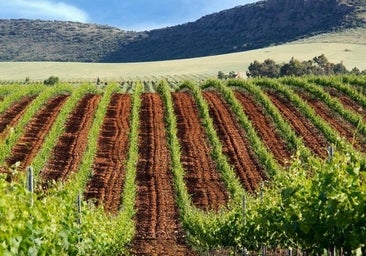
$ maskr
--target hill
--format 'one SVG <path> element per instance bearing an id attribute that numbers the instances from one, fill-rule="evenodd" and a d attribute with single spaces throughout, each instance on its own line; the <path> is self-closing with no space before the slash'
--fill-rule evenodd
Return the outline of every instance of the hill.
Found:
<path id="1" fill-rule="evenodd" d="M 33 81 L 42 81 L 53 75 L 58 77 L 63 81 L 96 81 L 97 77 L 105 81 L 142 80 L 159 80 L 163 78 L 180 77 L 180 79 L 191 79 L 195 77 L 201 78 L 208 77 L 216 77 L 219 70 L 227 73 L 234 71 L 244 74 L 251 62 L 255 60 L 262 61 L 268 58 L 275 60 L 278 63 L 286 63 L 293 57 L 302 61 L 308 60 L 325 53 L 325 55 L 331 63 L 337 63 L 342 62 L 350 71 L 353 67 L 357 67 L 361 70 L 366 70 L 366 44 L 329 43 L 319 42 L 314 37 L 313 41 L 302 43 L 299 42 L 235 53 L 196 58 L 183 59 L 177 60 L 144 62 L 132 63 L 102 63 L 58 62 L 0 62 L 0 84 L 3 81 L 25 81 L 26 77 Z M 358 33 L 363 33 L 363 38 L 366 42 L 366 29 L 357 29 Z M 349 38 L 347 34 L 343 36 L 345 42 Z M 327 41 L 325 36 L 322 40 Z M 356 32 L 350 33 L 352 35 Z"/>
<path id="2" fill-rule="evenodd" d="M 0 61 L 57 61 L 96 62 L 100 61 L 107 55 L 114 51 L 123 45 L 141 39 L 142 33 L 130 32 L 104 25 L 89 24 L 77 22 L 49 21 L 19 19 L 17 20 L 0 20 Z"/>
<path id="3" fill-rule="evenodd" d="M 155 30 L 139 32 L 126 31 L 103 25 L 89 24 L 70 22 L 31 20 L 0 20 L 0 61 L 59 61 L 92 62 L 137 62 L 189 58 L 237 52 L 260 48 L 284 43 L 319 34 L 351 28 L 363 27 L 366 23 L 366 0 L 267 0 L 233 8 L 205 16 L 193 22 Z"/>

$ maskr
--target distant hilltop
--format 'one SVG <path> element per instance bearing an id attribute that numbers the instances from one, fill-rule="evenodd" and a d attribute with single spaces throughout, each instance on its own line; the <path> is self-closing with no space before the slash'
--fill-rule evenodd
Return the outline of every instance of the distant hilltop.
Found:
<path id="1" fill-rule="evenodd" d="M 269 8 L 280 9 L 278 8 L 292 9 L 303 8 L 316 7 L 328 5 L 333 5 L 341 3 L 343 1 L 335 0 L 267 0 L 266 7 Z"/>
<path id="2" fill-rule="evenodd" d="M 0 61 L 57 61 L 90 62 L 134 62 L 164 60 L 206 56 L 236 52 L 260 48 L 292 41 L 323 33 L 343 30 L 349 28 L 364 27 L 366 23 L 366 0 L 267 0 L 241 6 L 204 16 L 196 21 L 165 28 L 139 32 L 121 30 L 110 26 L 72 22 L 32 20 L 0 20 Z"/>
<path id="3" fill-rule="evenodd" d="M 345 5 L 353 6 L 365 4 L 365 1 L 355 0 L 267 0 L 266 3 L 266 7 L 271 8 L 279 9 L 280 8 L 288 9 L 309 8 L 314 8 Z"/>

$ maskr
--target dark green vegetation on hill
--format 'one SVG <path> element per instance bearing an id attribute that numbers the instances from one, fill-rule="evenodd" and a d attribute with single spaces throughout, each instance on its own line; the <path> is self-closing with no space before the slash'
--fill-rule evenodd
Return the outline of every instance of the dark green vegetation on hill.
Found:
<path id="1" fill-rule="evenodd" d="M 141 34 L 133 32 L 126 32 L 113 27 L 75 22 L 29 20 L 21 19 L 19 20 L 0 20 L 0 61 L 70 61 L 93 62 L 98 62 L 108 54 L 124 44 L 138 40 Z"/>
<path id="2" fill-rule="evenodd" d="M 366 4 L 364 0 L 301 0 L 297 1 L 279 0 L 268 0 L 234 8 L 205 16 L 194 22 L 150 31 L 138 32 L 125 31 L 107 26 L 71 22 L 18 20 L 0 20 L 0 61 L 70 61 L 93 62 L 127 62 L 161 60 L 175 59 L 213 55 L 255 49 L 275 44 L 279 44 L 321 33 L 340 30 L 347 28 L 364 26 Z"/>

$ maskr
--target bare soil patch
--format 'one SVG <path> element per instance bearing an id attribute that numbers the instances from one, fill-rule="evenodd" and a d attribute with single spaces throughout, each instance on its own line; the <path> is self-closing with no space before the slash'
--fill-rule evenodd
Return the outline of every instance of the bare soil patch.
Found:
<path id="1" fill-rule="evenodd" d="M 282 165 L 286 165 L 289 161 L 291 157 L 291 152 L 288 147 L 286 143 L 279 133 L 276 129 L 272 120 L 266 115 L 262 106 L 256 102 L 253 96 L 243 92 L 236 91 L 235 95 L 241 104 L 246 114 L 251 121 L 258 134 L 266 146 L 273 154 L 276 160 Z"/>
<path id="2" fill-rule="evenodd" d="M 304 91 L 298 90 L 297 92 L 301 98 L 307 102 L 315 111 L 318 115 L 324 119 L 327 123 L 343 137 L 347 139 L 350 143 L 354 144 L 357 148 L 365 152 L 366 150 L 366 140 L 363 135 L 357 134 L 357 128 L 353 126 L 353 125 L 327 106 L 324 101 L 317 98 Z"/>
<path id="3" fill-rule="evenodd" d="M 64 134 L 60 136 L 54 148 L 51 156 L 47 162 L 46 165 L 40 174 L 42 179 L 45 183 L 52 180 L 59 181 L 57 180 L 65 181 L 70 173 L 76 172 L 86 148 L 88 132 L 93 121 L 96 109 L 101 97 L 100 95 L 86 94 L 79 102 L 67 120 Z"/>
<path id="4" fill-rule="evenodd" d="M 314 153 L 326 159 L 327 153 L 327 147 L 329 144 L 324 136 L 319 129 L 314 126 L 289 100 L 279 94 L 274 92 L 268 91 L 268 95 L 274 104 L 280 111 L 283 115 L 290 123 L 298 136 L 300 136 L 303 140 L 305 145 L 311 149 Z"/>
<path id="5" fill-rule="evenodd" d="M 86 200 L 94 199 L 97 205 L 103 204 L 106 211 L 114 213 L 118 212 L 121 202 L 121 197 L 125 175 L 125 166 L 129 144 L 130 121 L 131 107 L 131 98 L 129 94 L 114 94 L 111 98 L 101 129 L 98 140 L 97 151 L 93 167 L 93 175 L 89 180 L 84 194 Z"/>
<path id="6" fill-rule="evenodd" d="M 185 172 L 185 181 L 188 191 L 192 198 L 193 203 L 198 207 L 205 210 L 215 209 L 216 210 L 225 205 L 228 201 L 228 193 L 225 185 L 220 173 L 216 169 L 215 164 L 211 156 L 211 149 L 205 132 L 200 120 L 199 112 L 193 97 L 191 94 L 184 92 L 172 93 L 177 121 L 178 137 L 181 147 L 181 159 Z"/>
<path id="7" fill-rule="evenodd" d="M 0 115 L 0 139 L 3 140 L 8 134 L 11 128 L 15 126 L 19 120 L 23 115 L 25 113 L 26 109 L 31 102 L 36 98 L 34 97 L 30 97 L 26 96 L 21 99 L 13 104 Z"/>
<path id="8" fill-rule="evenodd" d="M 195 255 L 189 248 L 184 239 L 184 235 L 179 220 L 179 213 L 175 201 L 175 195 L 172 172 L 170 169 L 170 157 L 164 120 L 164 109 L 162 100 L 159 94 L 154 94 L 151 93 L 142 95 L 142 103 L 140 113 L 139 156 L 139 160 L 137 166 L 137 190 L 136 207 L 137 211 L 135 219 L 136 221 L 136 235 L 132 243 L 132 255 Z"/>
<path id="9" fill-rule="evenodd" d="M 31 162 L 41 147 L 43 143 L 45 138 L 52 126 L 64 104 L 69 96 L 67 95 L 58 95 L 48 100 L 31 120 L 27 125 L 24 133 L 12 150 L 12 155 L 6 159 L 7 164 L 10 166 L 17 162 L 21 162 L 20 168 L 24 168 L 28 166 Z"/>
<path id="10" fill-rule="evenodd" d="M 331 87 L 325 87 L 325 90 L 332 96 L 336 98 L 342 103 L 344 107 L 355 112 L 359 114 L 363 117 L 363 121 L 366 122 L 366 108 L 362 106 L 350 97 L 344 93 L 340 91 L 335 88 Z"/>
<path id="11" fill-rule="evenodd" d="M 261 181 L 267 179 L 263 169 L 250 146 L 244 130 L 240 127 L 228 106 L 219 94 L 214 91 L 207 91 L 202 93 L 209 104 L 210 110 L 210 114 L 214 121 L 215 128 L 223 145 L 223 153 L 229 158 L 229 162 L 233 165 L 235 170 L 241 181 L 247 191 L 254 192 L 259 185 Z"/>

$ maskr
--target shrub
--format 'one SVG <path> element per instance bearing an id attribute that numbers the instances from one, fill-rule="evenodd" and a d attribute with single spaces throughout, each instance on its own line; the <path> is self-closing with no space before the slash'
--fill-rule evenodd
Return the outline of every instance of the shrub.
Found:
<path id="1" fill-rule="evenodd" d="M 54 85 L 59 83 L 59 78 L 55 76 L 50 76 L 48 79 L 44 80 L 44 84 L 47 85 Z"/>
<path id="2" fill-rule="evenodd" d="M 280 70 L 281 66 L 275 62 L 276 61 L 270 59 L 266 59 L 263 63 L 261 63 L 255 60 L 248 68 L 247 76 L 250 77 L 258 77 L 263 76 L 267 77 L 274 78 L 278 77 L 280 74 Z"/>
<path id="3" fill-rule="evenodd" d="M 292 58 L 288 63 L 281 64 L 277 64 L 274 60 L 268 59 L 261 63 L 256 60 L 248 66 L 247 77 L 265 77 L 274 78 L 286 76 L 293 76 L 316 75 L 339 75 L 346 74 L 350 73 L 346 68 L 342 62 L 336 64 L 330 63 L 323 53 L 322 55 L 315 57 L 311 60 L 305 61 L 300 61 L 296 59 Z M 356 74 L 360 73 L 358 69 L 354 68 L 351 72 Z"/>

